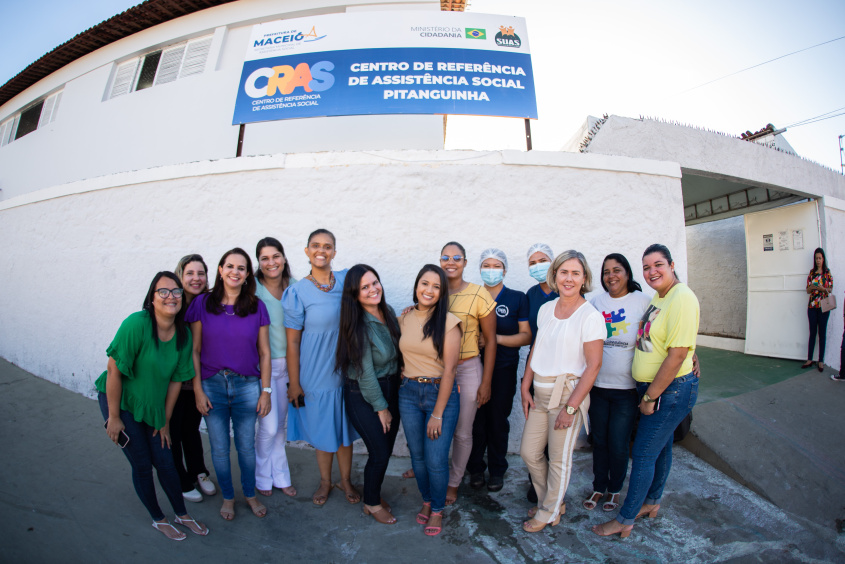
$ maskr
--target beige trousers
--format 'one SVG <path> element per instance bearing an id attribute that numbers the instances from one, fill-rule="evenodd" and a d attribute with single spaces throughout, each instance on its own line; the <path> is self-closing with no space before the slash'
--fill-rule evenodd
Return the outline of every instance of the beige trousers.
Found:
<path id="1" fill-rule="evenodd" d="M 458 365 L 456 375 L 456 380 L 459 388 L 460 412 L 452 443 L 452 456 L 448 486 L 457 487 L 461 484 L 472 448 L 472 429 L 477 409 L 477 393 L 482 380 L 483 369 L 478 355 Z"/>
<path id="2" fill-rule="evenodd" d="M 579 434 L 581 426 L 585 422 L 583 404 L 575 414 L 573 423 L 570 427 L 558 430 L 554 430 L 555 420 L 568 399 L 578 380 L 574 375 L 564 375 L 557 377 L 546 377 L 535 375 L 534 384 L 534 408 L 529 411 L 522 438 L 520 453 L 529 471 L 538 499 L 538 511 L 534 519 L 544 523 L 551 523 L 557 518 L 570 480 L 572 464 L 572 456 Z M 548 444 L 549 460 L 545 460 L 544 451 Z M 557 405 L 550 405 L 550 400 L 557 400 Z"/>

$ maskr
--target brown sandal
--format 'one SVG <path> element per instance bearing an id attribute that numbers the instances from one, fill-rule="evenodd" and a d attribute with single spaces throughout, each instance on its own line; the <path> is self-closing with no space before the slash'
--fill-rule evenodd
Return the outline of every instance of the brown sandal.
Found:
<path id="1" fill-rule="evenodd" d="M 370 515 L 378 522 L 384 524 L 395 524 L 397 521 L 395 517 L 386 509 L 382 505 L 377 506 L 373 509 L 366 505 L 363 505 L 363 513 L 368 516 Z"/>
<path id="2" fill-rule="evenodd" d="M 341 481 L 341 483 L 335 484 L 337 488 L 344 492 L 347 502 L 351 504 L 356 504 L 360 502 L 362 498 L 360 494 L 351 483 L 349 483 L 350 489 L 348 490 L 344 488 Z"/>
<path id="3" fill-rule="evenodd" d="M 253 513 L 256 517 L 261 518 L 265 517 L 267 513 L 267 508 L 262 504 L 254 497 L 250 498 L 245 498 L 248 504 Z"/>
<path id="4" fill-rule="evenodd" d="M 322 506 L 326 503 L 332 488 L 331 482 L 326 480 L 321 480 L 320 485 L 312 497 L 312 503 L 318 506 Z M 320 494 L 321 491 L 325 493 Z"/>

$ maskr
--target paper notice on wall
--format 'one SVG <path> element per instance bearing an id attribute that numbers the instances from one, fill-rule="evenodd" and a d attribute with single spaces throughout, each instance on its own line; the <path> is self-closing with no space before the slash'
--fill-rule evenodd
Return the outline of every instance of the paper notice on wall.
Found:
<path id="1" fill-rule="evenodd" d="M 796 230 L 792 230 L 793 250 L 801 250 L 804 248 L 803 239 L 803 229 L 798 229 Z"/>
<path id="2" fill-rule="evenodd" d="M 778 233 L 779 247 L 779 251 L 785 251 L 789 250 L 789 242 L 788 231 L 784 230 L 785 231 L 779 231 Z"/>
<path id="3" fill-rule="evenodd" d="M 767 251 L 774 251 L 773 238 L 773 234 L 764 234 L 763 237 L 763 244 L 764 242 L 763 248 L 764 252 Z"/>

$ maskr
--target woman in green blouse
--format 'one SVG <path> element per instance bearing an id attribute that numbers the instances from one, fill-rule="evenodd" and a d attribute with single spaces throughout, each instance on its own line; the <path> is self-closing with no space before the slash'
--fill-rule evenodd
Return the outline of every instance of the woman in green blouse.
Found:
<path id="1" fill-rule="evenodd" d="M 112 441 L 123 446 L 123 451 L 130 463 L 135 491 L 153 518 L 152 525 L 170 539 L 180 541 L 187 537 L 170 523 L 157 503 L 152 467 L 156 468 L 160 483 L 176 514 L 175 522 L 186 527 L 195 534 L 208 535 L 208 528 L 190 517 L 186 511 L 179 478 L 170 449 L 169 421 L 183 382 L 194 378 L 191 334 L 184 321 L 185 307 L 181 282 L 172 272 L 159 272 L 152 281 L 143 304 L 143 310 L 129 316 L 122 324 L 107 350 L 108 360 L 107 370 L 96 381 L 99 404 L 106 423 L 106 431 Z"/>
<path id="2" fill-rule="evenodd" d="M 381 498 L 381 488 L 399 427 L 398 394 L 401 360 L 398 347 L 400 333 L 395 313 L 385 300 L 378 273 L 370 266 L 359 264 L 351 268 L 346 275 L 341 302 L 340 328 L 336 359 L 337 370 L 344 376 L 344 400 L 349 421 L 363 439 L 369 454 L 364 473 L 364 513 L 373 516 L 379 523 L 392 524 L 396 522 L 389 506 Z"/>

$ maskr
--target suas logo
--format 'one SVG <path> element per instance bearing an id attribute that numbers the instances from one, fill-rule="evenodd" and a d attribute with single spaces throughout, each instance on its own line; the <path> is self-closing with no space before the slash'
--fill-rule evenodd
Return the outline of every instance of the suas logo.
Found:
<path id="1" fill-rule="evenodd" d="M 312 28 L 306 35 L 301 31 L 293 31 L 276 33 L 266 36 L 262 39 L 254 41 L 254 47 L 266 46 L 276 44 L 303 42 L 313 42 L 325 38 L 327 35 L 318 36 L 316 30 L 316 26 L 312 26 Z"/>
<path id="2" fill-rule="evenodd" d="M 507 27 L 503 26 L 499 26 L 500 31 L 496 34 L 495 39 L 496 45 L 502 47 L 521 48 L 521 40 L 518 35 L 516 35 L 512 26 Z"/>
<path id="3" fill-rule="evenodd" d="M 313 91 L 320 92 L 327 90 L 333 86 L 335 78 L 331 73 L 335 65 L 329 61 L 319 61 L 310 66 L 306 63 L 299 63 L 295 68 L 290 65 L 284 65 L 260 68 L 252 72 L 246 80 L 244 90 L 247 95 L 253 98 L 270 97 L 276 95 L 277 89 L 280 94 L 286 95 L 293 93 L 296 88 L 301 87 L 307 94 Z M 267 79 L 266 85 L 259 85 L 263 78 Z"/>

